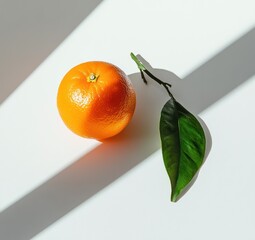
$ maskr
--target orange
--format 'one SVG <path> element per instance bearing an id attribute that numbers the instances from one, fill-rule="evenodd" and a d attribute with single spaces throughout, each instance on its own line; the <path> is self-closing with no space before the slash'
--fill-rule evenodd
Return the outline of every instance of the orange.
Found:
<path id="1" fill-rule="evenodd" d="M 57 97 L 57 104 L 58 110 L 63 121 L 68 128 L 75 133 L 80 136 L 88 138 L 92 138 L 100 140 L 114 136 L 123 130 L 129 123 L 134 113 L 136 102 L 136 95 L 130 80 L 127 76 L 121 69 L 114 65 L 109 63 L 98 61 L 93 61 L 80 64 L 71 69 L 64 77 L 59 85 Z"/>

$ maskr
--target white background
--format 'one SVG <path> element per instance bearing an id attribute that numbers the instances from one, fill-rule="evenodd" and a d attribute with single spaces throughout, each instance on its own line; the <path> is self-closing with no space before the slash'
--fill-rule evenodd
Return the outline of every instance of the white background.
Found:
<path id="1" fill-rule="evenodd" d="M 255 239 L 255 233 L 253 229 L 255 212 L 254 170 L 255 114 L 254 106 L 255 96 L 255 45 L 255 27 L 254 1 L 243 0 L 227 1 L 166 1 L 104 0 L 88 15 L 84 15 L 85 19 L 13 93 L 0 106 L 0 239 L 118 239 L 176 239 L 180 240 L 193 239 Z M 132 80 L 137 93 L 137 108 L 132 122 L 123 133 L 105 143 L 78 137 L 65 128 L 58 114 L 56 106 L 56 94 L 59 83 L 64 74 L 74 65 L 88 60 L 102 60 L 112 62 L 124 70 Z M 148 61 L 153 68 L 154 74 L 173 84 L 173 93 L 180 102 L 205 122 L 209 131 L 207 133 L 209 154 L 193 186 L 177 203 L 170 203 L 170 184 L 164 168 L 161 154 L 158 124 L 160 111 L 167 98 L 164 90 L 150 81 L 148 87 L 142 83 L 135 65 L 129 55 L 130 51 L 139 54 Z M 12 64 L 6 62 L 1 58 L 0 68 L 15 72 Z M 1 80 L 1 91 L 5 80 Z M 70 9 L 69 14 L 76 14 Z M 46 22 L 46 27 L 52 28 Z M 47 16 L 47 10 L 43 16 Z"/>
<path id="2" fill-rule="evenodd" d="M 74 0 L 70 1 L 66 0 L 57 0 L 53 1 L 49 0 L 40 1 L 28 0 L 16 1 L 18 0 L 0 0 L 0 32 L 1 36 L 0 41 L 0 65 L 1 69 L 0 74 L 1 83 L 0 96 L 0 103 L 40 64 L 64 39 L 68 36 L 80 22 L 90 14 L 102 0 Z"/>

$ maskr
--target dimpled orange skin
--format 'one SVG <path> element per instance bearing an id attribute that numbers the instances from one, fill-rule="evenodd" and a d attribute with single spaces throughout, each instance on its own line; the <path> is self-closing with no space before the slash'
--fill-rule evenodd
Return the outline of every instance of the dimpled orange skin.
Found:
<path id="1" fill-rule="evenodd" d="M 136 101 L 136 96 L 131 82 L 123 71 L 115 65 L 109 63 L 97 61 L 93 61 L 80 64 L 71 69 L 64 77 L 59 86 L 57 97 L 57 105 L 61 118 L 67 127 L 79 136 L 101 140 L 111 137 L 121 132 L 128 124 L 132 118 L 135 109 Z"/>

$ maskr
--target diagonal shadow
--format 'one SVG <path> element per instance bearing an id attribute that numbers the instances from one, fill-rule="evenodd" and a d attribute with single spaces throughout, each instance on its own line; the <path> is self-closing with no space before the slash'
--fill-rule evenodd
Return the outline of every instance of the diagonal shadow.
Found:
<path id="1" fill-rule="evenodd" d="M 0 1 L 0 28 L 1 32 L 0 57 L 0 104 L 15 90 L 17 86 L 21 84 L 28 76 L 76 27 L 104 0 L 75 0 L 71 1 L 67 0 L 57 1 L 46 0 L 42 1 L 27 0 L 19 1 L 12 0 L 4 1 Z"/>
<path id="2" fill-rule="evenodd" d="M 12 205 L 0 213 L 0 239 L 11 240 L 16 240 L 30 239 L 52 224 L 130 170 L 160 148 L 160 141 L 158 131 L 159 114 L 163 104 L 169 98 L 160 87 L 155 87 L 155 83 L 150 81 L 148 86 L 144 86 L 139 73 L 129 75 L 137 91 L 137 109 L 131 124 L 119 135 L 103 143 L 93 150 L 25 196 Z M 173 84 L 173 92 L 177 99 L 192 112 L 199 113 L 204 110 L 254 75 L 255 71 L 253 64 L 255 61 L 255 29 L 253 29 L 211 59 L 182 80 L 169 71 L 152 69 L 155 75 L 163 80 L 167 80 Z"/>

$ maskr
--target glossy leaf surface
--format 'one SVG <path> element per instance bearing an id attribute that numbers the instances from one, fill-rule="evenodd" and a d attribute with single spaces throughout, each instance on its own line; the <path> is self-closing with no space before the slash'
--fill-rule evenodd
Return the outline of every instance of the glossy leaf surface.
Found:
<path id="1" fill-rule="evenodd" d="M 161 112 L 160 125 L 160 134 L 162 146 L 162 150 L 164 162 L 171 184 L 172 191 L 171 196 L 171 201 L 177 201 L 180 195 L 196 174 L 200 168 L 204 160 L 206 141 L 205 135 L 202 127 L 197 119 L 179 103 L 175 99 L 171 98 L 164 106 Z"/>

